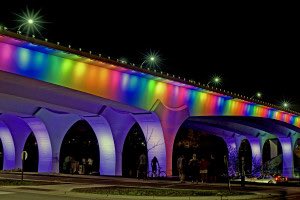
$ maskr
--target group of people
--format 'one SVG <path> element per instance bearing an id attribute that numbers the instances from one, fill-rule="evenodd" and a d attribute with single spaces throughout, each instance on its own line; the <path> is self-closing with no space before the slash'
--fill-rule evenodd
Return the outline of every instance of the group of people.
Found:
<path id="1" fill-rule="evenodd" d="M 147 161 L 146 156 L 145 154 L 141 154 L 139 158 L 139 163 L 137 173 L 137 178 L 140 179 L 146 179 L 147 177 Z M 155 155 L 151 161 L 152 175 L 153 176 L 157 176 L 158 171 L 157 171 L 159 167 L 159 163 L 157 158 Z"/>
<path id="2" fill-rule="evenodd" d="M 179 175 L 180 182 L 184 182 L 186 180 L 186 176 L 187 174 L 191 176 L 191 180 L 192 182 L 196 182 L 200 181 L 203 182 L 207 182 L 208 180 L 208 172 L 210 175 L 210 180 L 213 182 L 217 181 L 216 180 L 216 166 L 215 159 L 213 155 L 211 155 L 210 161 L 209 161 L 204 158 L 200 158 L 202 159 L 198 160 L 196 154 L 193 154 L 192 158 L 188 161 L 185 159 L 184 155 L 181 155 L 177 160 L 177 168 Z"/>
<path id="3" fill-rule="evenodd" d="M 66 156 L 63 163 L 63 173 L 72 174 L 92 174 L 93 168 L 93 159 L 91 158 L 86 158 L 88 159 L 82 158 L 81 162 L 80 162 L 76 160 L 72 157 L 70 156 Z"/>

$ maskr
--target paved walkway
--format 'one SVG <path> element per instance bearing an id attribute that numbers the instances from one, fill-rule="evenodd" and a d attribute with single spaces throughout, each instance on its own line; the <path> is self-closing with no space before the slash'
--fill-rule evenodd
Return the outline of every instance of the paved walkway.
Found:
<path id="1" fill-rule="evenodd" d="M 259 192 L 253 191 L 248 191 L 254 193 L 253 195 L 231 196 L 223 196 L 183 197 L 169 197 L 147 196 L 133 196 L 111 195 L 88 194 L 84 193 L 71 192 L 71 190 L 75 188 L 92 187 L 121 186 L 147 187 L 160 188 L 165 187 L 163 188 L 186 189 L 201 189 L 205 190 L 218 189 L 226 189 L 228 185 L 224 184 L 198 184 L 187 183 L 181 184 L 176 181 L 154 180 L 148 180 L 144 181 L 135 179 L 128 179 L 117 177 L 104 177 L 94 176 L 60 175 L 52 175 L 48 176 L 42 175 L 36 177 L 36 173 L 31 176 L 26 175 L 25 178 L 28 180 L 33 180 L 37 177 L 40 180 L 53 182 L 53 178 L 49 180 L 49 177 L 59 178 L 55 180 L 57 184 L 42 185 L 36 186 L 4 186 L 0 187 L 1 192 L 11 192 L 15 191 L 19 192 L 34 193 L 52 195 L 75 197 L 85 198 L 92 199 L 141 199 L 145 200 L 152 199 L 173 199 L 188 200 L 205 199 L 209 200 L 216 199 L 220 200 L 231 199 L 262 199 L 271 198 L 276 199 L 278 196 L 278 194 L 272 193 Z M 8 174 L 16 177 L 14 178 L 19 178 L 19 174 Z M 0 174 L 0 177 L 6 177 L 7 179 L 7 174 Z M 75 177 L 78 182 L 72 181 Z M 232 188 L 237 188 L 238 188 L 237 185 Z M 79 182 L 83 179 L 82 183 Z M 86 182 L 87 179 L 90 182 Z"/>

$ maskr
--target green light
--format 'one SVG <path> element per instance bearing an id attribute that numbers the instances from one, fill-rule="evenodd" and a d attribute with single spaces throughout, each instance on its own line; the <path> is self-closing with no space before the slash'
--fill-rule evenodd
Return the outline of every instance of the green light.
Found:
<path id="1" fill-rule="evenodd" d="M 28 19 L 28 23 L 31 24 L 35 23 L 34 22 L 34 20 L 30 19 Z"/>
<path id="2" fill-rule="evenodd" d="M 42 20 L 42 16 L 39 15 L 40 11 L 39 9 L 36 13 L 34 10 L 30 11 L 27 7 L 25 12 L 24 10 L 22 13 L 23 14 L 15 14 L 20 18 L 15 21 L 19 22 L 18 31 L 24 32 L 27 34 L 25 35 L 34 34 L 37 32 L 41 35 L 40 30 L 45 27 L 43 27 L 42 24 L 45 23 L 47 23 Z"/>
<path id="3" fill-rule="evenodd" d="M 284 108 L 286 108 L 290 105 L 286 102 L 284 102 L 283 105 Z"/>
<path id="4" fill-rule="evenodd" d="M 222 84 L 221 83 L 221 77 L 219 76 L 213 76 L 212 78 L 207 84 L 208 86 L 211 82 L 212 83 L 216 85 Z"/>
<path id="5" fill-rule="evenodd" d="M 157 70 L 158 68 L 159 70 L 159 66 L 161 63 L 161 59 L 158 52 L 156 51 L 151 51 L 150 49 L 150 52 L 144 55 L 144 59 L 140 66 L 141 67 L 143 68 L 145 63 L 146 65 L 146 67 Z"/>
<path id="6" fill-rule="evenodd" d="M 257 92 L 256 96 L 259 98 L 261 98 L 262 94 L 259 92 Z"/>

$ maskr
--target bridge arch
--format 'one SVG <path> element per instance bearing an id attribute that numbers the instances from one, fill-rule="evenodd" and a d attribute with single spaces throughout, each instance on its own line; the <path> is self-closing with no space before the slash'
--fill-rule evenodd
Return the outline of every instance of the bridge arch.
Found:
<path id="1" fill-rule="evenodd" d="M 100 163 L 100 150 L 98 140 L 94 131 L 90 125 L 84 120 L 79 120 L 73 124 L 65 134 L 61 143 L 60 150 L 59 160 L 60 166 L 60 173 L 77 174 L 90 174 L 99 173 Z"/>
<path id="2" fill-rule="evenodd" d="M 81 116 L 76 114 L 64 113 L 43 108 L 35 115 L 42 119 L 48 128 L 50 133 L 51 140 L 53 147 L 53 156 L 54 154 L 53 163 L 53 171 L 57 173 L 59 172 L 60 151 L 64 138 L 73 125 L 80 121 L 83 121 L 87 123 L 87 126 L 91 128 L 96 138 L 98 145 L 99 156 L 97 165 L 99 165 L 99 173 L 102 175 L 115 175 L 115 167 L 116 163 L 115 154 L 115 148 L 114 141 L 110 126 L 107 121 L 104 117 L 100 115 L 90 116 Z"/>
<path id="3" fill-rule="evenodd" d="M 300 177 L 300 138 L 296 139 L 293 149 L 294 165 L 294 173 L 295 177 Z"/>
<path id="4" fill-rule="evenodd" d="M 255 164 L 256 164 L 254 160 L 254 164 L 253 166 L 253 162 L 252 151 L 251 146 L 249 140 L 245 138 L 245 139 L 242 140 L 240 146 L 238 150 L 239 164 L 239 171 L 242 171 L 242 163 L 244 166 L 244 170 L 246 174 L 252 174 L 252 169 L 257 170 L 259 170 L 259 164 L 257 167 Z"/>
<path id="5" fill-rule="evenodd" d="M 204 159 L 210 163 L 208 170 L 209 179 L 211 177 L 213 182 L 217 178 L 221 178 L 222 175 L 228 171 L 228 167 L 224 161 L 225 156 L 228 161 L 232 161 L 237 158 L 236 155 L 236 146 L 237 141 L 234 137 L 232 141 L 232 135 L 236 135 L 234 133 L 219 129 L 216 127 L 210 126 L 206 124 L 193 122 L 188 119 L 181 125 L 176 135 L 174 143 L 172 159 L 172 163 L 173 175 L 177 175 L 177 171 L 176 162 L 180 155 L 184 155 L 187 162 L 191 159 L 193 154 L 196 154 L 198 160 Z"/>
<path id="6" fill-rule="evenodd" d="M 15 145 L 16 168 L 21 168 L 22 164 L 21 156 L 21 152 L 23 151 L 28 136 L 32 133 L 36 139 L 38 148 L 38 155 L 39 159 L 38 166 L 38 172 L 51 172 L 52 166 L 52 148 L 48 132 L 43 122 L 39 119 L 35 117 L 19 117 L 14 115 L 8 114 L 2 114 L 0 118 L 7 126 L 11 132 Z"/>
<path id="7" fill-rule="evenodd" d="M 264 173 L 277 173 L 282 174 L 283 170 L 283 160 L 282 155 L 283 151 L 281 143 L 279 139 L 277 138 L 271 138 L 273 139 L 268 139 L 264 142 L 263 146 L 262 157 L 262 169 Z"/>
<path id="8" fill-rule="evenodd" d="M 0 170 L 7 170 L 14 169 L 15 167 L 15 147 L 13 139 L 10 131 L 6 125 L 1 121 L 0 122 L 0 164 Z"/>
<path id="9" fill-rule="evenodd" d="M 136 122 L 130 129 L 126 137 L 123 145 L 122 156 L 122 176 L 134 178 L 138 176 L 137 172 L 139 168 L 139 158 L 143 153 L 146 157 L 146 161 L 148 164 L 150 158 L 148 156 L 148 146 L 147 142 L 148 142 L 143 131 L 138 123 Z"/>
<path id="10" fill-rule="evenodd" d="M 117 110 L 110 107 L 106 107 L 101 114 L 109 123 L 113 133 L 116 150 L 116 175 L 122 175 L 122 164 L 123 162 L 122 153 L 124 146 L 125 141 L 127 136 L 134 124 L 137 124 L 141 131 L 147 143 L 147 158 L 151 159 L 156 156 L 163 171 L 166 169 L 166 157 L 165 140 L 164 136 L 159 119 L 155 114 L 151 112 L 139 113 L 130 113 Z M 150 162 L 148 162 L 148 166 L 150 169 Z"/>

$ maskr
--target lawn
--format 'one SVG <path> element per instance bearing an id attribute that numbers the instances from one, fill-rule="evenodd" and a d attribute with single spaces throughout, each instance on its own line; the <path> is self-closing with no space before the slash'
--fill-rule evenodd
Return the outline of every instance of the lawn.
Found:
<path id="1" fill-rule="evenodd" d="M 247 195 L 252 193 L 234 191 L 230 192 L 225 190 L 210 190 L 188 189 L 167 189 L 151 188 L 131 187 L 127 187 L 111 186 L 109 187 L 101 187 L 81 188 L 77 188 L 72 190 L 73 192 L 90 193 L 96 194 L 111 195 L 120 195 L 141 196 L 224 196 L 243 195 Z"/>
<path id="2" fill-rule="evenodd" d="M 0 186 L 16 186 L 33 185 L 48 185 L 53 184 L 55 183 L 40 181 L 28 181 L 22 180 L 24 181 L 12 179 L 0 179 Z"/>

